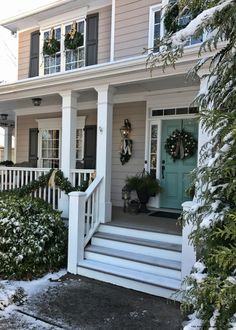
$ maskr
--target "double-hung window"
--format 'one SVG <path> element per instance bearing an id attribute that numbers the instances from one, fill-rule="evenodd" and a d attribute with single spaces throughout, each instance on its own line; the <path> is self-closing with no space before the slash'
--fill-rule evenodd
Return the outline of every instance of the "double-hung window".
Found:
<path id="1" fill-rule="evenodd" d="M 62 28 L 58 27 L 53 30 L 54 36 L 57 41 L 59 41 L 59 49 L 57 53 L 53 55 L 44 55 L 44 73 L 45 75 L 54 73 L 62 71 L 61 70 L 61 52 L 62 54 L 61 47 L 61 29 Z M 51 30 L 50 30 L 43 32 L 43 41 L 44 41 L 50 37 Z"/>
<path id="2" fill-rule="evenodd" d="M 159 50 L 158 42 L 162 36 L 162 31 L 163 27 L 162 20 L 162 16 L 161 5 L 158 5 L 150 7 L 149 24 L 149 49 L 153 49 L 155 51 L 153 52 L 158 52 Z"/>
<path id="3" fill-rule="evenodd" d="M 83 44 L 74 50 L 69 49 L 65 49 L 65 69 L 66 71 L 82 67 L 86 66 L 85 65 L 85 22 L 83 19 L 82 21 L 76 22 L 76 29 L 83 37 Z M 72 24 L 70 24 L 65 26 L 65 35 L 70 32 L 72 28 Z"/>

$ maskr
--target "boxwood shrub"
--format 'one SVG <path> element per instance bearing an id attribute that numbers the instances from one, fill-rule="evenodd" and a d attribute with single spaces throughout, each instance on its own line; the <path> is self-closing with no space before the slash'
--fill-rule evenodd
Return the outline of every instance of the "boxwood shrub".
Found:
<path id="1" fill-rule="evenodd" d="M 20 197 L 15 194 L 2 193 L 0 196 L 0 278 L 23 279 L 29 279 L 38 277 L 48 272 L 55 271 L 66 264 L 67 231 L 59 212 L 52 209 L 50 205 L 43 201 L 38 199 L 33 199 L 30 197 Z"/>

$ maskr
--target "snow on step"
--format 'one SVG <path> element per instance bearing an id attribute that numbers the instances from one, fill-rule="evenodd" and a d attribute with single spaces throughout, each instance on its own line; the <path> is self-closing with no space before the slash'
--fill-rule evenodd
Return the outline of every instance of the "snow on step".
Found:
<path id="1" fill-rule="evenodd" d="M 153 286 L 157 286 L 173 290 L 175 291 L 180 289 L 181 285 L 181 281 L 176 279 L 170 278 L 165 276 L 157 275 L 130 269 L 109 264 L 100 262 L 88 260 L 82 260 L 78 266 L 112 275 L 115 275 L 120 277 L 134 280 L 143 283 L 150 284 Z"/>
<path id="2" fill-rule="evenodd" d="M 153 231 L 149 231 L 141 229 L 136 229 L 118 226 L 116 226 L 108 224 L 101 224 L 99 228 L 99 232 L 114 234 L 125 236 L 129 236 L 138 238 L 147 239 L 155 241 L 169 242 L 178 244 L 182 244 L 182 236 L 180 235 L 171 234 Z"/>

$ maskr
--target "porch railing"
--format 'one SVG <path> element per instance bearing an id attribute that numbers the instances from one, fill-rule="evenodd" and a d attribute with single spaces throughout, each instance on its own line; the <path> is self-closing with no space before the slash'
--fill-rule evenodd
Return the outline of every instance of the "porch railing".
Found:
<path id="1" fill-rule="evenodd" d="M 0 191 L 12 190 L 16 188 L 20 188 L 39 178 L 41 176 L 48 173 L 51 169 L 43 168 L 35 168 L 13 167 L 0 167 Z M 61 191 L 59 187 L 55 186 L 51 187 L 47 186 L 39 189 L 32 193 L 33 197 L 41 198 L 46 201 L 52 205 L 54 209 L 58 209 L 58 202 L 61 196 Z M 94 170 L 78 169 L 71 169 L 71 181 L 73 186 L 79 186 L 83 184 L 83 182 L 89 182 L 94 174 Z"/>
<path id="2" fill-rule="evenodd" d="M 102 178 L 97 177 L 91 184 L 85 192 L 71 192 L 69 195 L 69 224 L 68 257 L 68 271 L 72 273 L 76 274 L 77 270 L 77 266 L 80 261 L 84 259 L 84 249 L 87 244 L 97 229 L 101 221 L 100 212 L 100 197 Z"/>

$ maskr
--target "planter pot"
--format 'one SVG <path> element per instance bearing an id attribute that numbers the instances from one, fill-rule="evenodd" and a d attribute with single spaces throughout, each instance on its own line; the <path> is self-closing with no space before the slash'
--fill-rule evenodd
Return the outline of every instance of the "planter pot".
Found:
<path id="1" fill-rule="evenodd" d="M 148 192 L 142 191 L 137 191 L 137 193 L 140 203 L 140 212 L 144 213 L 148 213 L 149 211 L 146 206 L 147 202 L 148 204 L 149 198 L 150 196 L 146 193 Z"/>
<path id="2" fill-rule="evenodd" d="M 135 200 L 132 200 L 129 205 L 128 210 L 129 208 L 129 213 L 131 214 L 135 214 L 139 213 L 140 205 L 139 201 Z"/>

